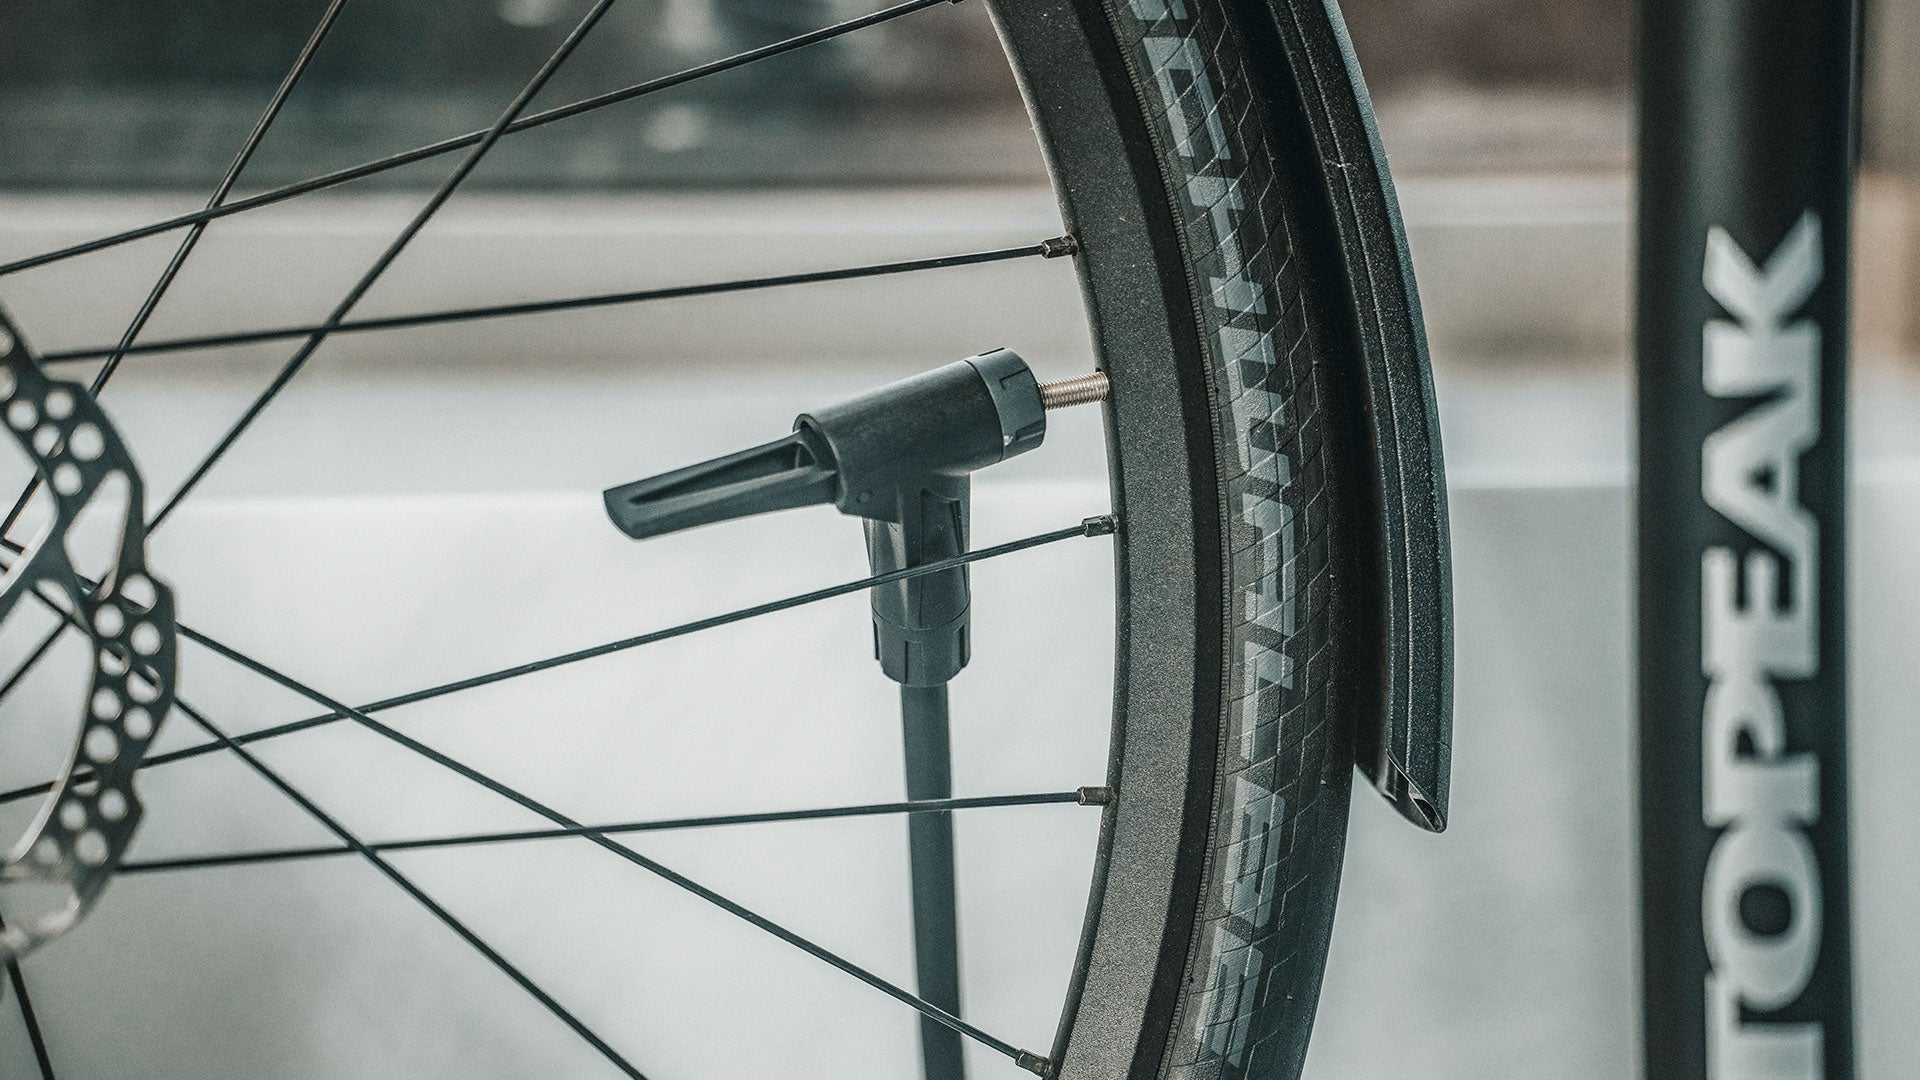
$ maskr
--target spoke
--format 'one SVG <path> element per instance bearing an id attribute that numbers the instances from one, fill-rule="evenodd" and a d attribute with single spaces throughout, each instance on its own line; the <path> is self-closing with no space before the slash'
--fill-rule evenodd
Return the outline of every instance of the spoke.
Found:
<path id="1" fill-rule="evenodd" d="M 367 843 L 369 850 L 387 852 L 475 846 L 581 836 L 603 836 L 724 826 L 881 815 L 915 815 L 973 809 L 1058 804 L 1105 805 L 1111 794 L 1107 788 L 1088 787 L 1075 791 L 914 801 L 645 821 L 600 825 L 484 833 Z M 353 854 L 355 849 L 345 845 L 322 845 L 125 862 L 117 870 L 121 873 L 156 872 L 306 860 Z"/>
<path id="2" fill-rule="evenodd" d="M 8 977 L 18 1002 L 19 1009 L 41 1076 L 45 1080 L 56 1080 L 49 1051 L 28 991 L 24 976 L 17 960 L 8 963 Z"/>
<path id="3" fill-rule="evenodd" d="M 362 726 L 556 824 L 578 832 L 588 840 L 911 1007 L 931 1019 L 989 1047 L 1030 1068 L 1044 1066 L 1045 1060 L 1002 1040 L 802 936 L 606 836 L 601 835 L 534 798 L 335 699 L 229 647 L 192 634 L 182 627 L 181 633 L 231 661 L 257 673 L 324 708 L 343 713 Z M 221 737 L 223 746 L 245 753 L 235 741 Z M 350 844 L 357 843 L 344 836 L 340 838 Z"/>
<path id="4" fill-rule="evenodd" d="M 471 173 L 590 32 L 616 0 L 597 0 L 493 124 L 328 316 L 326 322 L 308 336 L 301 347 L 198 464 L 148 524 L 149 530 L 159 528 L 265 409 L 294 378 L 335 327 L 339 325 Z"/>
<path id="5" fill-rule="evenodd" d="M 346 0 L 332 0 L 225 174 L 207 204 L 207 210 L 217 209 L 225 200 L 308 67 L 344 7 Z M 89 392 L 98 396 L 172 285 L 209 224 L 209 220 L 195 221 L 115 348 L 106 351 L 106 362 L 93 378 Z M 8 535 L 41 484 L 37 473 L 0 524 L 0 536 Z"/>
<path id="6" fill-rule="evenodd" d="M 234 753 L 250 768 L 275 787 L 432 914 L 627 1075 L 637 1080 L 646 1080 L 645 1076 L 591 1029 L 451 913 L 361 841 L 321 807 L 227 735 L 224 731 L 183 699 L 175 697 L 174 708 L 189 717 L 221 747 Z M 36 590 L 30 594 L 71 623 L 77 616 Z M 134 659 L 116 649 L 124 661 Z"/>
<path id="7" fill-rule="evenodd" d="M 199 223 L 266 206 L 478 144 L 488 135 L 486 131 L 475 131 L 376 160 L 322 175 L 212 208 L 187 214 L 0 265 L 0 275 L 13 273 Z M 930 7 L 958 0 L 910 0 L 905 3 L 675 73 L 523 117 L 510 124 L 505 133 L 512 134 L 630 100 L 882 23 Z"/>
<path id="8" fill-rule="evenodd" d="M 44 657 L 68 628 L 69 624 L 64 620 L 57 623 L 27 657 L 23 660 L 0 686 L 0 700 L 4 700 Z"/>
<path id="9" fill-rule="evenodd" d="M 1114 533 L 1118 522 L 1111 516 L 1098 516 L 1073 526 L 982 549 L 946 559 L 809 592 L 660 630 L 383 699 L 361 707 L 357 712 L 371 714 L 496 683 L 868 589 L 1078 537 L 1095 537 Z M 233 737 L 244 746 L 345 720 L 349 714 L 336 710 Z M 146 758 L 141 769 L 202 756 L 222 747 L 214 741 Z M 0 792 L 0 805 L 52 791 L 52 782 Z M 217 650 L 226 647 L 182 623 L 179 633 Z M 19 551 L 18 545 L 0 540 L 0 545 Z M 89 774 L 77 771 L 75 780 Z"/>
<path id="10" fill-rule="evenodd" d="M 176 699 L 175 706 L 207 733 L 367 861 L 580 1036 L 629 1077 L 645 1080 L 644 1075 L 591 1029 L 484 940 L 313 801 L 183 700 Z"/>
<path id="11" fill-rule="evenodd" d="M 564 815 L 521 792 L 265 664 L 181 625 L 180 634 L 334 713 L 342 714 L 368 729 L 566 829 L 576 830 L 582 837 L 897 1000 L 937 1022 L 1007 1056 L 1022 1067 L 1045 1077 L 1052 1067 L 1047 1058 L 1019 1048 L 938 1007 L 779 924 Z M 447 922 L 565 1020 L 572 1016 L 447 914 L 375 853 L 260 762 L 237 740 L 227 735 L 178 698 L 174 704 L 206 731 L 220 747 L 238 754 L 251 767 L 295 799 L 343 842 L 365 857 Z M 1110 534 L 1116 526 L 1112 516 L 1091 518 L 1060 536 Z M 31 594 L 70 621 L 76 617 L 36 591 Z M 575 1029 L 611 1056 L 613 1052 L 582 1026 Z M 1001 547 L 1034 546 L 1038 538 Z M 925 572 L 940 568 L 935 563 L 912 569 Z"/>
<path id="12" fill-rule="evenodd" d="M 19 1010 L 42 1080 L 56 1080 L 50 1054 L 36 1012 L 32 1004 L 24 974 L 17 958 L 8 962 L 7 969 L 8 978 L 17 1000 Z M 4 926 L 4 920 L 0 920 L 0 926 Z"/>
<path id="13" fill-rule="evenodd" d="M 606 306 L 619 305 L 875 277 L 1033 257 L 1051 257 L 1071 251 L 1070 241 L 1055 237 L 1037 244 L 971 253 L 876 264 L 866 266 L 650 289 L 345 321 L 329 329 L 332 334 L 388 330 Z M 120 354 L 162 353 L 231 346 L 302 337 L 327 329 L 319 324 L 149 341 L 132 346 L 92 347 L 42 354 L 42 364 L 73 362 Z"/>

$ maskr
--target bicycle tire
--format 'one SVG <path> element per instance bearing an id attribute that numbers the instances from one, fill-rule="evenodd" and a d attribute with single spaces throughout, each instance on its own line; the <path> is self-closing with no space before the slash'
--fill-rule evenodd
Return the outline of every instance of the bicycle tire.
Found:
<path id="1" fill-rule="evenodd" d="M 1120 793 L 1106 823 L 1081 963 L 1053 1056 L 1062 1077 L 1298 1077 L 1303 1064 L 1327 951 L 1344 845 L 1357 724 L 1378 701 L 1369 678 L 1379 659 L 1363 628 L 1378 587 L 1350 539 L 1364 535 L 1364 422 L 1347 343 L 1332 225 L 1305 154 L 1304 118 L 1263 75 L 1280 63 L 1262 5 L 1222 0 L 1059 0 L 994 6 L 1077 242 L 1090 323 L 1115 392 L 1109 416 L 1115 502 L 1122 521 L 1113 786 Z"/>

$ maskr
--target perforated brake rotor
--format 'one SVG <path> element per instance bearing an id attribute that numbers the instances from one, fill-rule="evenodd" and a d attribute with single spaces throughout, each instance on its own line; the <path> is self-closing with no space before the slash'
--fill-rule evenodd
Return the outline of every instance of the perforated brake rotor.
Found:
<path id="1" fill-rule="evenodd" d="M 10 911 L 0 935 L 0 963 L 15 959 L 70 930 L 98 899 L 128 848 L 143 813 L 132 780 L 174 701 L 176 638 L 172 595 L 147 572 L 145 510 L 141 477 L 115 429 L 84 386 L 48 379 L 4 313 L 0 315 L 0 422 L 33 463 L 51 496 L 52 520 L 32 543 L 9 561 L 0 585 L 0 621 L 24 601 L 47 605 L 90 640 L 91 678 L 72 755 L 38 815 L 0 869 L 0 892 L 26 886 L 37 894 L 31 912 Z M 85 581 L 75 569 L 67 541 L 69 529 L 96 498 L 120 500 L 124 505 L 99 505 L 93 512 L 119 516 L 118 546 L 110 570 L 100 582 Z M 124 484 L 102 488 L 117 476 Z"/>

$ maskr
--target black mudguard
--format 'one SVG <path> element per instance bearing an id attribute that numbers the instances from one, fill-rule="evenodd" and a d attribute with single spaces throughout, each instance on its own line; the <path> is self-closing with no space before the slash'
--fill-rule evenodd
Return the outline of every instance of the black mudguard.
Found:
<path id="1" fill-rule="evenodd" d="M 1335 0 L 1255 0 L 1268 11 L 1312 142 L 1312 153 L 1331 214 L 1352 317 L 1354 351 L 1361 368 L 1362 403 L 1371 444 L 1377 515 L 1373 516 L 1382 580 L 1379 610 L 1382 672 L 1379 720 L 1360 731 L 1357 764 L 1374 786 L 1414 823 L 1437 832 L 1444 827 L 1448 803 L 1452 714 L 1452 626 L 1450 548 L 1440 433 L 1426 335 L 1402 218 L 1369 96 Z"/>

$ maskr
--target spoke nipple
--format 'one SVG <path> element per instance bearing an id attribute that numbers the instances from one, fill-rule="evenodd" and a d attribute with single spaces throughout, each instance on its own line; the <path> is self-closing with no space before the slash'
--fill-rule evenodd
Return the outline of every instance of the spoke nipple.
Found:
<path id="1" fill-rule="evenodd" d="M 1111 804 L 1115 798 L 1115 792 L 1112 787 L 1104 786 L 1084 786 L 1077 789 L 1077 796 L 1079 805 L 1086 806 L 1103 806 Z"/>
<path id="2" fill-rule="evenodd" d="M 1014 1062 L 1020 1067 L 1049 1080 L 1055 1075 L 1055 1066 L 1049 1059 L 1023 1050 L 1018 1053 Z"/>
<path id="3" fill-rule="evenodd" d="M 1106 374 L 1099 370 L 1088 375 L 1039 384 L 1039 392 L 1043 408 L 1051 410 L 1107 400 L 1110 395 L 1110 383 Z"/>
<path id="4" fill-rule="evenodd" d="M 1082 524 L 1085 537 L 1094 537 L 1114 534 L 1118 527 L 1117 516 L 1109 514 L 1086 518 Z"/>
<path id="5" fill-rule="evenodd" d="M 1070 235 L 1064 235 L 1042 241 L 1039 246 L 1040 253 L 1043 258 L 1050 259 L 1077 254 L 1081 248 L 1076 238 Z"/>

